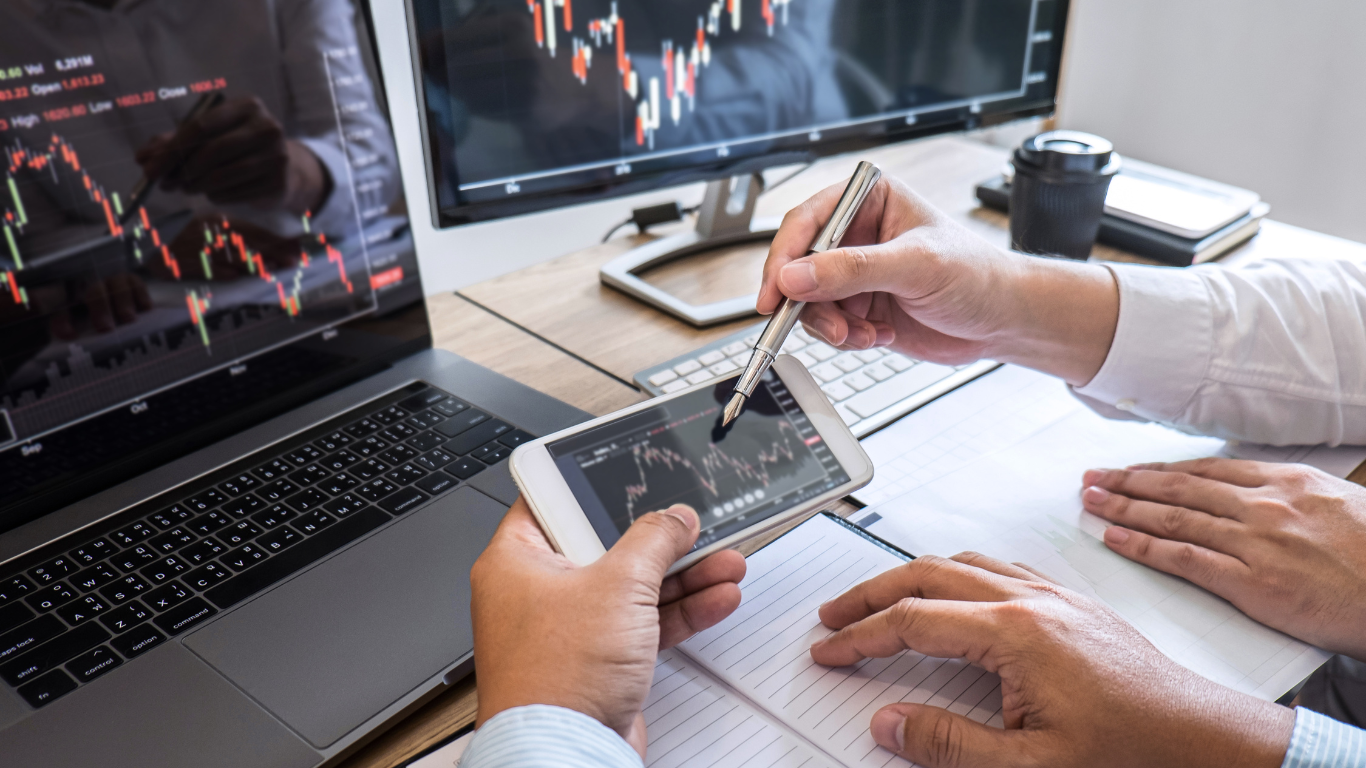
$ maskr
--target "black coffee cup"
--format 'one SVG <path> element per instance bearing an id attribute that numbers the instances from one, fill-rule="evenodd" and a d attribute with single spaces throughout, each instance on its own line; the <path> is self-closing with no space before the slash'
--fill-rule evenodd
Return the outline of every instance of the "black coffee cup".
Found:
<path id="1" fill-rule="evenodd" d="M 1012 248 L 1025 253 L 1060 256 L 1082 260 L 1088 259 L 1098 233 L 1110 182 L 1120 168 L 1121 160 L 1109 141 L 1094 135 L 1073 131 L 1049 131 L 1029 138 L 1014 153 L 1010 200 L 1010 225 Z"/>

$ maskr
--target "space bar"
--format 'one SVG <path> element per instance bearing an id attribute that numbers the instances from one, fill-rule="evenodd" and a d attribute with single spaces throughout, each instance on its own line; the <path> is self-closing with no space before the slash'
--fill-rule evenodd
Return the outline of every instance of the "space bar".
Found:
<path id="1" fill-rule="evenodd" d="M 224 609 L 258 592 L 347 544 L 393 518 L 373 506 L 320 532 L 291 548 L 207 591 L 204 595 L 220 609 Z"/>
<path id="2" fill-rule="evenodd" d="M 862 418 L 868 418 L 955 372 L 953 368 L 932 363 L 922 362 L 902 373 L 846 401 L 846 405 Z"/>

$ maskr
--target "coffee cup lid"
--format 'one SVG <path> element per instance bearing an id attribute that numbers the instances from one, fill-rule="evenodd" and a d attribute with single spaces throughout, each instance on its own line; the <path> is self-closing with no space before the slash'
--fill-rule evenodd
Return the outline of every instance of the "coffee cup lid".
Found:
<path id="1" fill-rule="evenodd" d="M 1056 130 L 1038 134 L 1029 138 L 1016 150 L 1014 160 L 1017 167 L 1023 164 L 1047 172 L 1075 173 L 1105 175 L 1110 175 L 1118 170 L 1118 157 L 1113 151 L 1113 145 L 1108 140 L 1092 134 L 1076 131 Z"/>

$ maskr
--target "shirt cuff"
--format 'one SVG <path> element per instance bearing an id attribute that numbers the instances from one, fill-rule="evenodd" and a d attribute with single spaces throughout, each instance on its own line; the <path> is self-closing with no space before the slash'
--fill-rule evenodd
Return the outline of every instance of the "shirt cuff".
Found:
<path id="1" fill-rule="evenodd" d="M 1289 746 L 1281 768 L 1366 768 L 1366 732 L 1300 706 L 1296 711 L 1296 719 Z"/>
<path id="2" fill-rule="evenodd" d="M 641 768 L 642 761 L 639 755 L 622 737 L 593 718 L 573 710 L 549 705 L 532 705 L 505 710 L 487 721 L 476 733 L 460 762 L 461 768 Z"/>
<path id="3" fill-rule="evenodd" d="M 1073 391 L 1087 401 L 1099 401 L 1147 420 L 1168 423 L 1175 423 L 1207 375 L 1213 349 L 1213 310 L 1207 286 L 1197 272 L 1171 268 L 1106 264 L 1116 278 L 1120 294 L 1119 317 L 1112 346 L 1099 372 L 1088 384 Z"/>

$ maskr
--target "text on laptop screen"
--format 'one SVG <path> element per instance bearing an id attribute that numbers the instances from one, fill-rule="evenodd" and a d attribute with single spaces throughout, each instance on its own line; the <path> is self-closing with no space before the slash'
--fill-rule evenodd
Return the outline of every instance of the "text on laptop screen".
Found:
<path id="1" fill-rule="evenodd" d="M 425 345 L 429 337 L 396 157 L 363 9 L 351 0 L 225 0 L 221 2 L 59 0 L 0 4 L 0 269 L 0 531 L 285 410 Z"/>

